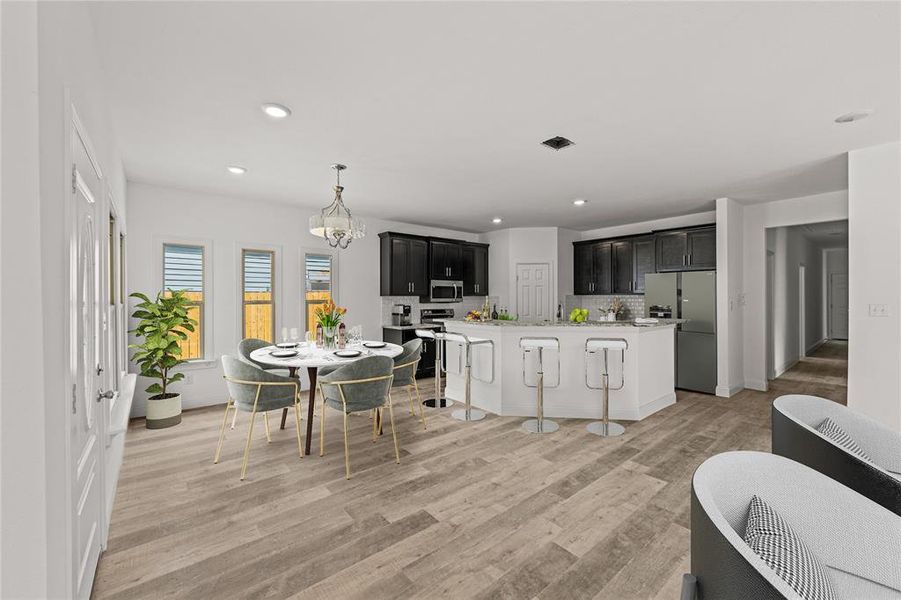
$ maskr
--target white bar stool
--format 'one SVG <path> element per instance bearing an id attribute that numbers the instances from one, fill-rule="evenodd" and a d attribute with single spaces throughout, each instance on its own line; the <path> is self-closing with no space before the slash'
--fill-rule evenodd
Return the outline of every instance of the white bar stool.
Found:
<path id="1" fill-rule="evenodd" d="M 448 332 L 444 334 L 446 342 L 455 342 L 461 346 L 464 359 L 464 377 L 465 393 L 464 397 L 465 403 L 465 408 L 456 410 L 452 412 L 452 417 L 458 420 L 465 421 L 477 421 L 485 418 L 486 414 L 483 410 L 475 409 L 471 407 L 472 355 L 472 345 L 489 344 L 492 348 L 492 381 L 493 379 L 493 364 L 494 360 L 493 351 L 493 341 L 489 339 L 477 338 L 471 338 L 464 334 Z"/>
<path id="2" fill-rule="evenodd" d="M 559 353 L 560 347 L 559 339 L 552 337 L 525 337 L 520 339 L 520 346 L 523 351 L 522 355 L 523 365 L 523 382 L 525 386 L 537 388 L 537 418 L 525 421 L 522 425 L 523 429 L 531 433 L 553 433 L 559 429 L 559 425 L 554 421 L 544 418 L 543 411 L 544 376 L 543 367 L 544 350 L 552 350 L 557 352 L 557 380 L 555 384 L 547 387 L 558 387 L 560 383 L 560 357 Z M 537 382 L 535 386 L 529 385 L 527 381 L 525 368 L 526 354 L 533 351 L 538 352 Z"/>
<path id="3" fill-rule="evenodd" d="M 432 408 L 444 408 L 452 404 L 447 399 L 442 397 L 441 386 L 442 373 L 447 371 L 443 369 L 445 345 L 445 333 L 429 329 L 415 329 L 416 336 L 424 340 L 433 340 L 435 344 L 435 393 L 434 398 L 428 399 L 423 401 L 423 405 Z"/>
<path id="4" fill-rule="evenodd" d="M 625 381 L 623 370 L 620 385 L 612 389 L 609 384 L 609 353 L 611 349 L 620 350 L 620 363 L 624 366 L 624 352 L 628 347 L 627 340 L 620 338 L 589 338 L 586 342 L 585 350 L 586 364 L 586 386 L 590 389 L 603 389 L 603 405 L 602 420 L 598 422 L 592 422 L 587 425 L 587 431 L 596 435 L 604 437 L 610 437 L 622 435 L 625 431 L 624 426 L 609 421 L 609 392 L 623 389 Z M 602 387 L 591 386 L 588 380 L 588 359 L 590 354 L 595 354 L 599 351 L 603 351 Z"/>

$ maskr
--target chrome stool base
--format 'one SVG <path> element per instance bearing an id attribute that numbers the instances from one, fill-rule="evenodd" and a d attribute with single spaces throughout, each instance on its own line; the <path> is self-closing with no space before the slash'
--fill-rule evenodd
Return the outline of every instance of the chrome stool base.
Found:
<path id="1" fill-rule="evenodd" d="M 451 400 L 447 400 L 446 398 L 442 398 L 437 400 L 433 398 L 431 399 L 423 400 L 422 404 L 427 407 L 432 408 L 445 408 L 453 405 L 455 403 Z"/>
<path id="2" fill-rule="evenodd" d="M 544 419 L 540 426 L 538 419 L 530 419 L 522 423 L 522 428 L 529 433 L 536 433 L 547 434 L 555 432 L 559 430 L 559 425 L 554 421 L 548 419 Z"/>
<path id="3" fill-rule="evenodd" d="M 485 412 L 477 409 L 471 408 L 469 416 L 467 419 L 467 411 L 463 409 L 454 410 L 450 415 L 455 419 L 461 421 L 478 421 L 483 419 L 487 416 Z"/>
<path id="4" fill-rule="evenodd" d="M 593 422 L 588 424 L 586 428 L 588 432 L 603 437 L 613 437 L 623 435 L 626 429 L 623 426 L 613 422 L 603 423 L 605 422 Z"/>

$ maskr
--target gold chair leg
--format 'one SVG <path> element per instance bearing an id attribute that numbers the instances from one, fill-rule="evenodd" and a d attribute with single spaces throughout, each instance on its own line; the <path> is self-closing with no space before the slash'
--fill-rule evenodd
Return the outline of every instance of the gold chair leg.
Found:
<path id="1" fill-rule="evenodd" d="M 397 440 L 394 420 L 393 411 L 392 401 L 390 393 L 388 395 L 388 405 L 391 424 L 391 429 L 394 443 L 396 459 L 396 464 L 400 463 L 399 449 Z"/>
<path id="2" fill-rule="evenodd" d="M 230 429 L 234 430 L 236 425 L 236 421 L 238 412 L 236 405 L 234 407 L 234 413 L 232 418 L 232 422 L 230 428 Z"/>
<path id="3" fill-rule="evenodd" d="M 377 416 L 377 409 L 372 409 L 370 412 L 370 417 L 372 420 L 372 442 L 375 443 L 377 439 L 377 425 L 378 421 Z"/>
<path id="4" fill-rule="evenodd" d="M 228 415 L 233 402 L 229 399 L 227 403 L 221 427 L 216 451 L 214 459 L 214 464 L 218 464 L 223 443 L 224 439 L 226 424 L 228 419 Z M 237 409 L 235 405 L 235 413 L 237 413 Z"/>
<path id="5" fill-rule="evenodd" d="M 406 390 L 408 394 L 408 397 L 410 406 L 410 410 L 411 416 L 415 417 L 414 402 L 412 392 L 412 386 L 406 386 Z"/>
<path id="6" fill-rule="evenodd" d="M 345 456 L 346 478 L 349 480 L 351 476 L 350 472 L 349 459 L 348 439 L 347 424 L 347 418 L 348 414 L 346 411 L 342 411 L 343 413 L 344 444 Z"/>
<path id="7" fill-rule="evenodd" d="M 324 394 L 323 396 L 321 385 L 320 387 L 321 406 L 320 423 L 320 457 L 325 455 L 324 454 L 325 421 L 326 405 Z"/>
<path id="8" fill-rule="evenodd" d="M 296 429 L 296 434 L 300 458 L 304 458 L 304 451 L 302 443 L 301 430 L 301 424 L 300 405 L 299 400 L 295 398 L 294 408 Z"/>
<path id="9" fill-rule="evenodd" d="M 268 412 L 263 412 L 264 418 L 264 422 L 265 432 L 267 440 L 267 443 L 271 443 L 271 436 L 268 417 Z"/>
<path id="10" fill-rule="evenodd" d="M 256 410 L 254 410 L 251 415 L 243 460 L 241 475 L 240 479 L 243 481 L 245 479 L 249 456 L 252 438 L 252 434 L 255 420 Z"/>
<path id="11" fill-rule="evenodd" d="M 427 424 L 425 415 L 424 411 L 424 407 L 422 402 L 420 393 L 415 378 L 413 380 L 413 386 L 415 390 L 417 403 L 419 404 L 420 417 L 425 431 L 427 429 Z"/>

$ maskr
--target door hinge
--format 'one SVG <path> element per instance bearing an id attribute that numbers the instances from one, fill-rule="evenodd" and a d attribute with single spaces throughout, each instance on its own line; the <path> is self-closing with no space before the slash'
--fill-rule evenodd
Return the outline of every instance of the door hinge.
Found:
<path id="1" fill-rule="evenodd" d="M 77 189 L 77 166 L 73 163 L 72 167 L 71 180 L 71 184 L 72 192 L 75 193 Z"/>
<path id="2" fill-rule="evenodd" d="M 72 413 L 76 415 L 77 409 L 77 393 L 76 388 L 77 388 L 76 384 L 72 384 Z"/>

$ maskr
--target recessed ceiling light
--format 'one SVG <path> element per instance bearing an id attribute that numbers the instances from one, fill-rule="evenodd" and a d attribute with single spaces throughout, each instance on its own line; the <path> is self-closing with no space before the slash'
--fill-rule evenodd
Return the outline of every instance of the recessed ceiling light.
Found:
<path id="1" fill-rule="evenodd" d="M 584 199 L 575 199 L 574 201 L 573 199 L 573 204 L 577 206 L 582 206 L 586 204 L 588 202 Z"/>
<path id="2" fill-rule="evenodd" d="M 502 222 L 502 220 L 500 217 L 496 217 L 492 219 L 492 223 L 497 224 L 498 224 Z"/>
<path id="3" fill-rule="evenodd" d="M 291 115 L 291 110 L 287 107 L 283 105 L 275 103 L 266 103 L 261 106 L 264 113 L 273 118 L 278 119 L 286 118 Z"/>
<path id="4" fill-rule="evenodd" d="M 226 168 L 230 173 L 238 175 L 242 175 L 247 172 L 247 168 L 237 165 L 231 165 Z"/>
<path id="5" fill-rule="evenodd" d="M 875 110 L 869 109 L 850 112 L 836 117 L 834 121 L 841 124 L 848 123 L 861 120 L 873 114 Z"/>

